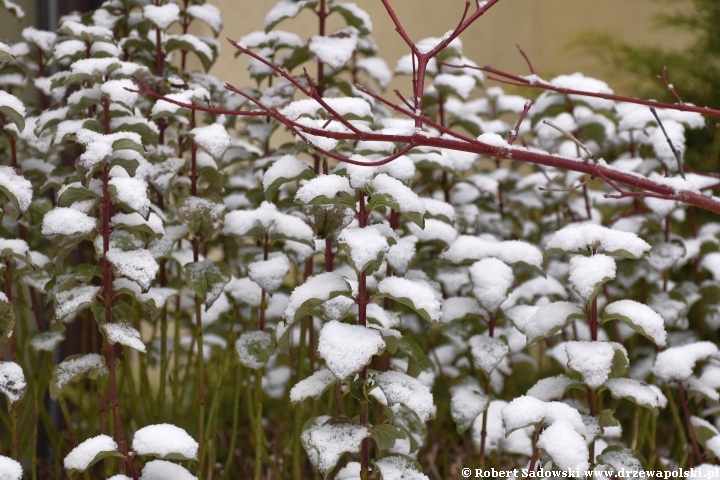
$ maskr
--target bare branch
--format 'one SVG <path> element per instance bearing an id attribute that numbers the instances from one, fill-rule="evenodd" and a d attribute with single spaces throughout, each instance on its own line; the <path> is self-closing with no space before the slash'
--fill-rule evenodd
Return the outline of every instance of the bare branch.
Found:
<path id="1" fill-rule="evenodd" d="M 667 79 L 667 66 L 664 66 L 662 75 L 657 75 L 657 78 L 660 79 L 665 86 L 675 98 L 680 105 L 684 104 L 679 95 L 676 91 L 673 84 L 669 83 Z"/>
<path id="2" fill-rule="evenodd" d="M 562 133 L 588 154 L 590 159 L 597 163 L 597 160 L 592 152 L 589 148 L 573 135 L 569 132 L 551 121 L 544 118 L 543 123 L 546 124 Z"/>
<path id="3" fill-rule="evenodd" d="M 654 107 L 649 107 L 659 125 L 666 139 L 668 144 L 674 155 L 678 164 L 679 172 L 683 179 L 685 179 L 685 177 L 682 160 L 680 153 L 676 149 L 674 145 L 668 135 Z"/>
<path id="4" fill-rule="evenodd" d="M 532 74 L 536 74 L 536 72 L 533 65 L 525 51 L 522 48 L 518 43 L 516 46 L 520 53 L 522 55 L 526 62 L 528 66 L 531 73 Z"/>
<path id="5" fill-rule="evenodd" d="M 525 104 L 522 112 L 517 122 L 514 129 L 510 133 L 508 138 L 508 142 L 511 146 L 518 136 L 520 127 L 526 116 L 529 111 L 534 103 L 534 100 L 528 100 Z"/>

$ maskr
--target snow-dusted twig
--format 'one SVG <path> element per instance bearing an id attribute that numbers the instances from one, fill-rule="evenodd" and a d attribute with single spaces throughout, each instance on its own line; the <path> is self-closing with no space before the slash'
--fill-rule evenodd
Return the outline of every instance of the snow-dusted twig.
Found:
<path id="1" fill-rule="evenodd" d="M 525 104 L 522 111 L 520 116 L 517 121 L 514 129 L 510 133 L 508 138 L 508 142 L 511 146 L 518 136 L 520 127 L 534 103 L 534 100 L 528 100 Z"/>
<path id="2" fill-rule="evenodd" d="M 574 143 L 588 154 L 589 158 L 590 159 L 597 163 L 597 160 L 592 152 L 589 148 L 573 135 L 569 132 L 553 122 L 544 118 L 543 123 L 555 129 L 570 139 Z"/>
<path id="3" fill-rule="evenodd" d="M 680 175 L 685 179 L 685 177 L 682 160 L 680 154 L 675 147 L 668 135 L 663 124 L 658 115 L 654 107 L 649 107 L 659 125 L 665 137 L 667 142 L 675 157 L 678 165 Z"/>
<path id="4" fill-rule="evenodd" d="M 660 79 L 665 86 L 670 92 L 674 97 L 677 100 L 678 104 L 683 105 L 684 103 L 675 89 L 673 84 L 669 83 L 667 79 L 667 66 L 664 66 L 662 75 L 657 75 L 657 78 Z"/>

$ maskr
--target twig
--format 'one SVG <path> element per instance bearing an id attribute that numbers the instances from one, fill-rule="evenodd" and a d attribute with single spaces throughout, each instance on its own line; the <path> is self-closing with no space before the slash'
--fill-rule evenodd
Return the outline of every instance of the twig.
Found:
<path id="1" fill-rule="evenodd" d="M 518 43 L 516 46 L 520 53 L 523 57 L 528 65 L 529 69 L 532 74 L 536 74 L 536 72 L 533 65 L 525 51 L 522 48 Z"/>
<path id="2" fill-rule="evenodd" d="M 567 192 L 575 190 L 579 188 L 581 188 L 586 185 L 589 181 L 590 180 L 586 179 L 579 184 L 575 186 L 564 188 L 560 188 L 538 187 L 540 191 L 561 192 Z"/>
<path id="3" fill-rule="evenodd" d="M 683 179 L 686 179 L 684 172 L 681 156 L 675 147 L 668 135 L 654 107 L 650 107 L 650 109 L 658 123 L 666 139 L 668 144 L 674 155 L 678 164 L 679 172 Z"/>
<path id="4" fill-rule="evenodd" d="M 589 158 L 595 163 L 597 163 L 595 156 L 589 148 L 573 135 L 569 132 L 556 124 L 550 120 L 544 119 L 542 123 L 546 124 L 562 133 L 588 154 Z M 584 161 L 587 162 L 587 160 Z"/>
<path id="5" fill-rule="evenodd" d="M 511 146 L 518 136 L 520 127 L 530 109 L 533 106 L 534 102 L 533 100 L 528 100 L 525 104 L 522 112 L 516 124 L 514 129 L 510 133 L 508 138 L 508 142 Z"/>
<path id="6" fill-rule="evenodd" d="M 660 79 L 665 86 L 675 98 L 677 100 L 678 104 L 682 105 L 685 103 L 681 99 L 679 95 L 676 91 L 673 84 L 669 83 L 667 79 L 667 65 L 663 69 L 663 75 L 657 75 L 657 78 Z"/>

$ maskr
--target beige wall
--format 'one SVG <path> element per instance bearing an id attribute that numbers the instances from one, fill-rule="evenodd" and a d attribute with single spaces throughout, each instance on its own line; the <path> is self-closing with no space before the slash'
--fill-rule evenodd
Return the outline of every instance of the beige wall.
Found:
<path id="1" fill-rule="evenodd" d="M 547 77 L 561 73 L 570 73 L 580 70 L 587 74 L 606 79 L 610 76 L 605 67 L 575 51 L 567 49 L 566 45 L 580 32 L 590 29 L 614 32 L 629 42 L 670 46 L 686 44 L 687 39 L 678 37 L 674 32 L 652 32 L 652 14 L 668 10 L 668 4 L 650 0 L 502 0 L 462 35 L 466 55 L 482 66 L 487 64 L 521 74 L 527 73 L 527 67 L 515 48 L 518 43 L 525 49 L 540 74 Z M 219 37 L 222 45 L 221 57 L 211 72 L 222 80 L 237 84 L 247 84 L 248 78 L 245 72 L 246 59 L 233 59 L 233 48 L 223 40 L 227 37 L 237 39 L 254 30 L 262 28 L 264 18 L 276 0 L 208 0 L 223 10 L 225 26 Z M 390 0 L 412 39 L 441 35 L 456 25 L 464 5 L 464 0 Z M 374 23 L 374 37 L 383 56 L 392 68 L 399 57 L 408 51 L 396 33 L 379 0 L 356 0 L 357 4 L 369 12 Z M 35 23 L 36 13 L 35 0 L 15 0 L 27 10 L 26 19 L 21 23 L 0 11 L 0 38 L 19 41 L 21 28 Z M 287 21 L 278 27 L 293 31 L 306 38 L 317 32 L 317 17 L 305 10 L 297 21 Z M 341 25 L 336 19 L 330 26 L 331 30 Z M 209 35 L 208 29 L 203 34 Z"/>
<path id="2" fill-rule="evenodd" d="M 565 47 L 580 32 L 592 29 L 613 32 L 628 41 L 636 43 L 674 46 L 687 44 L 687 38 L 679 38 L 675 32 L 652 32 L 652 15 L 669 9 L 667 4 L 649 0 L 501 0 L 461 36 L 466 55 L 480 65 L 487 64 L 521 74 L 530 73 L 514 45 L 520 44 L 532 60 L 539 74 L 547 76 L 578 71 L 605 79 L 609 77 L 605 66 Z M 222 57 L 212 72 L 221 79 L 233 83 L 246 81 L 243 60 L 233 60 L 233 48 L 224 41 L 225 36 L 236 39 L 254 30 L 262 28 L 263 18 L 276 1 L 209 0 L 224 11 L 225 27 L 220 36 L 223 46 Z M 393 7 L 411 37 L 416 40 L 430 36 L 440 36 L 456 25 L 464 7 L 464 0 L 391 0 Z M 369 12 L 374 23 L 374 37 L 386 61 L 393 68 L 398 58 L 407 53 L 407 48 L 394 31 L 394 27 L 379 0 L 356 0 L 357 5 Z M 287 21 L 278 27 L 293 31 L 306 38 L 315 33 L 318 18 L 306 11 L 299 17 L 301 21 Z"/>

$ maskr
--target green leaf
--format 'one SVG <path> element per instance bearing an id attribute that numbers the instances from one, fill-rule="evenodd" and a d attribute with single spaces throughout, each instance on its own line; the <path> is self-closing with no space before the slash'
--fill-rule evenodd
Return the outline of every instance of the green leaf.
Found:
<path id="1" fill-rule="evenodd" d="M 604 428 L 609 427 L 615 427 L 619 426 L 619 421 L 614 417 L 615 411 L 612 409 L 605 409 L 601 411 L 599 418 L 599 422 L 600 426 Z"/>
<path id="2" fill-rule="evenodd" d="M 185 277 L 188 284 L 199 298 L 206 303 L 206 307 L 210 308 L 215 301 L 221 294 L 225 285 L 230 281 L 231 277 L 230 270 L 228 264 L 209 260 L 204 260 L 197 262 L 189 263 L 184 266 Z"/>
<path id="3" fill-rule="evenodd" d="M 291 48 L 290 52 L 282 56 L 282 60 L 280 66 L 284 69 L 291 72 L 294 68 L 311 59 L 312 57 L 306 45 L 301 47 L 297 47 Z"/>
<path id="4" fill-rule="evenodd" d="M 0 361 L 0 391 L 5 395 L 7 400 L 8 410 L 12 409 L 13 404 L 21 400 L 25 395 L 27 388 L 27 383 L 25 379 L 25 375 L 20 365 L 14 362 L 6 362 Z"/>
<path id="5" fill-rule="evenodd" d="M 366 427 L 342 418 L 332 418 L 328 416 L 321 416 L 309 419 L 304 425 L 301 434 L 301 442 L 311 463 L 326 477 L 334 468 L 344 453 L 355 453 L 360 452 L 362 441 L 370 435 L 370 430 Z"/>
<path id="6" fill-rule="evenodd" d="M 124 458 L 123 454 L 115 450 L 104 450 L 97 453 L 93 459 L 89 461 L 86 467 L 82 469 L 66 468 L 65 471 L 70 478 L 75 473 L 80 472 L 84 472 L 104 458 L 113 457 L 117 457 Z"/>
<path id="7" fill-rule="evenodd" d="M 613 344 L 614 348 L 613 365 L 612 369 L 609 375 L 609 378 L 622 378 L 627 376 L 628 370 L 628 359 L 625 353 L 622 348 L 620 344 Z"/>
<path id="8" fill-rule="evenodd" d="M 276 345 L 274 333 L 271 329 L 263 331 L 259 331 L 245 332 L 238 338 L 235 344 L 236 353 L 241 364 L 246 367 L 255 370 L 259 370 L 267 364 L 271 356 L 274 354 Z"/>
<path id="9" fill-rule="evenodd" d="M 315 177 L 316 175 L 310 165 L 305 164 L 305 167 L 299 173 L 293 172 L 290 174 L 285 175 L 281 173 L 275 176 L 272 182 L 266 186 L 263 182 L 265 193 L 265 199 L 270 202 L 279 188 L 283 185 L 287 183 L 302 180 L 309 180 Z M 282 162 L 285 157 L 284 157 L 277 162 Z M 294 161 L 299 164 L 299 159 Z"/>
<path id="10" fill-rule="evenodd" d="M 146 123 L 140 122 L 134 122 L 130 123 L 121 123 L 115 126 L 114 132 L 132 132 L 140 135 L 144 144 L 156 145 L 158 141 L 159 134 Z"/>
<path id="11" fill-rule="evenodd" d="M 383 458 L 373 462 L 380 471 L 384 478 L 428 478 L 422 474 L 422 468 L 418 461 L 408 456 L 398 454 L 394 454 Z M 396 476 L 396 472 L 403 472 L 401 477 Z M 414 474 L 409 472 L 415 472 Z"/>
<path id="12" fill-rule="evenodd" d="M 114 143 L 113 141 L 112 147 L 113 151 L 126 150 L 132 150 L 144 156 L 145 151 L 142 145 L 137 143 L 133 140 L 128 138 L 117 139 Z"/>
<path id="13" fill-rule="evenodd" d="M 0 299 L 0 344 L 8 343 L 12 335 L 15 324 L 15 315 L 14 308 L 11 302 Z"/>
<path id="14" fill-rule="evenodd" d="M 312 227 L 316 237 L 324 240 L 349 225 L 354 217 L 352 210 L 342 205 L 313 205 L 305 208 L 304 210 Z"/>
<path id="15" fill-rule="evenodd" d="M 139 167 L 139 161 L 135 159 L 129 158 L 124 158 L 116 157 L 111 159 L 108 165 L 110 169 L 116 165 L 120 166 L 126 170 L 129 175 L 135 176 L 137 168 Z"/>
<path id="16" fill-rule="evenodd" d="M 425 222 L 423 215 L 425 212 L 425 205 L 416 194 L 407 186 L 399 180 L 393 178 L 386 174 L 382 173 L 371 182 L 371 187 L 368 191 L 370 198 L 367 205 L 373 210 L 382 205 L 401 213 L 420 228 L 425 228 Z M 381 188 L 382 192 L 376 191 Z"/>
<path id="17" fill-rule="evenodd" d="M 398 349 L 408 357 L 408 369 L 407 374 L 415 378 L 423 371 L 434 371 L 435 367 L 431 360 L 427 357 L 422 349 L 414 339 L 405 337 L 399 341 Z"/>
<path id="18" fill-rule="evenodd" d="M 69 207 L 76 202 L 98 198 L 97 194 L 82 185 L 78 182 L 68 185 L 57 198 L 57 206 L 62 207 Z"/>
<path id="19" fill-rule="evenodd" d="M 437 325 L 440 314 L 440 305 L 437 301 L 431 288 L 420 283 L 397 277 L 387 277 L 378 284 L 378 292 L 372 299 L 389 298 L 409 307 L 430 323 Z M 408 287 L 413 287 L 413 299 L 402 295 L 410 291 Z M 427 308 L 421 308 L 424 304 Z"/>
<path id="20" fill-rule="evenodd" d="M 105 363 L 103 357 L 97 354 L 79 354 L 70 356 L 65 359 L 58 365 L 54 367 L 49 387 L 50 395 L 53 400 L 57 400 L 65 388 L 71 383 L 76 383 L 85 378 L 96 379 L 100 373 L 104 373 L 105 369 Z"/>
<path id="21" fill-rule="evenodd" d="M 223 216 L 225 209 L 224 205 L 208 198 L 189 196 L 182 200 L 178 208 L 178 215 L 183 223 L 187 226 L 189 233 L 194 237 L 203 241 L 213 236 L 219 229 L 222 223 Z"/>
<path id="22" fill-rule="evenodd" d="M 5 114 L 16 125 L 19 132 L 23 132 L 25 128 L 25 121 L 24 117 L 21 113 L 7 105 L 2 105 L 4 106 L 0 106 L 0 113 Z M 13 98 L 18 98 L 16 97 L 13 96 Z"/>
<path id="23" fill-rule="evenodd" d="M 361 36 L 372 34 L 372 23 L 370 23 L 370 18 L 366 12 L 360 9 L 355 4 L 339 3 L 331 3 L 329 8 L 330 12 L 338 12 L 344 17 L 348 26 L 355 27 L 359 32 Z"/>
<path id="24" fill-rule="evenodd" d="M 266 22 L 264 26 L 265 32 L 269 32 L 278 24 L 284 20 L 290 18 L 294 18 L 299 14 L 302 9 L 309 8 L 314 9 L 317 4 L 317 0 L 302 0 L 293 2 L 288 5 L 287 2 L 275 7 L 277 10 L 273 9 L 266 18 L 271 18 L 270 22 Z"/>
<path id="25" fill-rule="evenodd" d="M 393 448 L 397 440 L 406 438 L 401 429 L 393 425 L 387 424 L 382 425 L 377 425 L 372 428 L 370 436 L 375 442 L 381 451 Z"/>
<path id="26" fill-rule="evenodd" d="M 15 60 L 15 57 L 9 53 L 3 50 L 0 50 L 0 62 L 11 62 Z"/>
<path id="27" fill-rule="evenodd" d="M 476 387 L 460 385 L 451 389 L 451 400 L 450 404 L 451 410 L 451 415 L 456 424 L 457 433 L 461 434 L 468 430 L 473 424 L 476 418 L 487 409 L 489 402 L 489 397 L 480 392 Z"/>
<path id="28" fill-rule="evenodd" d="M 624 477 L 631 476 L 631 472 L 642 472 L 645 468 L 646 462 L 643 456 L 637 451 L 617 445 L 612 445 L 605 448 L 601 454 L 597 458 L 598 465 L 609 465 L 618 472 L 622 470 L 626 472 Z"/>
<path id="29" fill-rule="evenodd" d="M 187 51 L 195 53 L 195 54 L 201 62 L 205 71 L 208 72 L 214 61 L 214 57 L 208 57 L 206 53 L 200 49 L 196 48 L 195 44 L 181 37 L 174 37 L 167 40 L 165 47 L 167 53 L 177 50 Z"/>
<path id="30" fill-rule="evenodd" d="M 618 320 L 632 328 L 634 331 L 647 338 L 660 347 L 666 346 L 666 333 L 664 327 L 664 321 L 662 317 L 648 306 L 641 303 L 630 300 L 621 300 L 608 304 L 604 309 L 601 324 L 613 320 Z M 648 332 L 644 327 L 653 328 Z"/>

